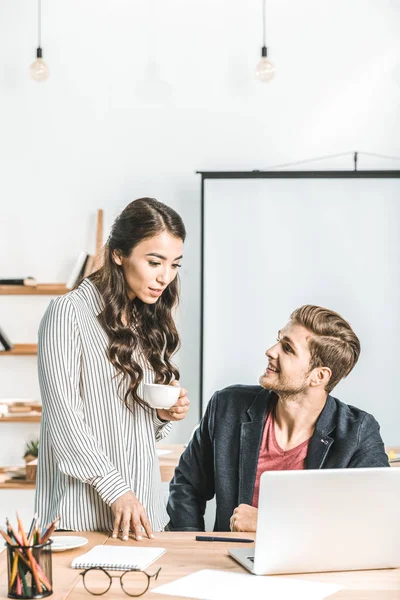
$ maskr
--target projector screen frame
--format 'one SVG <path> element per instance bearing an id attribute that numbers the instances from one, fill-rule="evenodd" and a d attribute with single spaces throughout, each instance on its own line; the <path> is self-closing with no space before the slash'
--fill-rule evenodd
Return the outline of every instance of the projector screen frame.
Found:
<path id="1" fill-rule="evenodd" d="M 251 171 L 196 171 L 196 173 L 201 175 L 201 208 L 200 231 L 200 344 L 199 379 L 199 401 L 200 421 L 204 411 L 203 388 L 204 364 L 204 306 L 205 302 L 204 293 L 204 284 L 205 276 L 204 269 L 205 255 L 204 232 L 205 202 L 205 188 L 204 184 L 207 179 L 329 179 L 333 179 L 337 178 L 346 179 L 377 179 L 400 178 L 400 170 L 328 170 L 306 171 L 270 171 L 255 170 Z"/>

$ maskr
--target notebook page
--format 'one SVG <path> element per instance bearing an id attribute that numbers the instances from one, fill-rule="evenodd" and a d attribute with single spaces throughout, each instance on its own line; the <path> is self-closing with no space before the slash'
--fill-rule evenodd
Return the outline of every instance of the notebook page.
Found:
<path id="1" fill-rule="evenodd" d="M 93 547 L 90 551 L 74 559 L 71 564 L 72 568 L 84 569 L 97 566 L 112 570 L 145 569 L 166 551 L 164 548 L 136 547 L 126 545 L 122 546 L 104 545 L 98 545 Z"/>

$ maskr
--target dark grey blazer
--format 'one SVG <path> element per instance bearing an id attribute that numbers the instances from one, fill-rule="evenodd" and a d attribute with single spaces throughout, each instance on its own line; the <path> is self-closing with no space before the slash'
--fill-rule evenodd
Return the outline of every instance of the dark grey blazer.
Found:
<path id="1" fill-rule="evenodd" d="M 235 507 L 242 503 L 251 505 L 253 495 L 258 457 L 266 414 L 274 393 L 257 386 L 245 386 L 235 385 L 215 393 L 210 401 L 200 425 L 182 456 L 170 485 L 170 495 L 167 509 L 170 519 L 169 528 L 173 530 L 204 530 L 204 516 L 206 501 L 216 496 L 216 510 L 215 531 L 229 531 L 229 521 Z M 325 405 L 317 421 L 314 433 L 310 441 L 306 461 L 306 469 L 370 467 L 388 467 L 389 463 L 379 431 L 379 425 L 373 416 L 361 410 L 343 403 L 329 395 Z"/>

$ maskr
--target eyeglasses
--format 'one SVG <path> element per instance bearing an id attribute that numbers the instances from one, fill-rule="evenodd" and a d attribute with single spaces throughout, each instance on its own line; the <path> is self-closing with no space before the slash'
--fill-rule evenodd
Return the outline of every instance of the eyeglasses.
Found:
<path id="1" fill-rule="evenodd" d="M 100 567 L 92 567 L 80 573 L 83 577 L 83 583 L 86 590 L 93 595 L 102 595 L 108 592 L 112 584 L 112 578 L 118 578 L 122 589 L 126 594 L 132 597 L 138 597 L 146 593 L 149 588 L 151 579 L 157 580 L 161 567 L 152 575 L 140 570 L 134 569 L 125 571 L 122 575 L 112 575 L 107 571 Z"/>

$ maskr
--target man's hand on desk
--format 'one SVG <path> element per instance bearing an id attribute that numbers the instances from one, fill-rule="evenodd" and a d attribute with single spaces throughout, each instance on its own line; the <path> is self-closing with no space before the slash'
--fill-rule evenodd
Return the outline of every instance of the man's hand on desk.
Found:
<path id="1" fill-rule="evenodd" d="M 144 508 L 132 491 L 129 491 L 118 498 L 111 506 L 114 516 L 114 525 L 112 537 L 117 538 L 121 531 L 121 538 L 123 541 L 128 540 L 130 529 L 134 535 L 137 541 L 142 539 L 143 528 L 149 538 L 154 538 L 151 525 Z"/>
<path id="2" fill-rule="evenodd" d="M 231 531 L 236 532 L 242 531 L 245 532 L 255 532 L 256 530 L 258 509 L 252 506 L 245 504 L 241 504 L 235 508 L 233 514 L 230 519 L 230 527 Z"/>
<path id="3" fill-rule="evenodd" d="M 164 421 L 179 421 L 184 419 L 189 409 L 190 402 L 187 395 L 187 390 L 181 386 L 179 397 L 175 405 L 173 405 L 169 410 L 163 409 L 157 409 L 157 414 L 160 419 Z M 179 382 L 175 381 L 170 385 L 179 385 Z"/>

